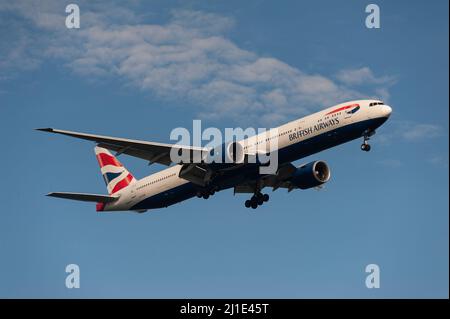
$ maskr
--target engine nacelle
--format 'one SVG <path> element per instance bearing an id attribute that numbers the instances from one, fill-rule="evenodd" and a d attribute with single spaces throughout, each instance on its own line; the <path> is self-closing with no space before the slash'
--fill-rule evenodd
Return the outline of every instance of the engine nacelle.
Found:
<path id="1" fill-rule="evenodd" d="M 301 189 L 307 189 L 319 186 L 329 181 L 331 174 L 330 170 L 326 162 L 322 161 L 314 161 L 307 164 L 305 164 L 297 168 L 290 180 L 293 184 Z"/>
<path id="2" fill-rule="evenodd" d="M 232 163 L 243 163 L 244 161 L 245 155 L 243 147 L 240 143 L 236 142 L 232 142 L 234 143 L 229 143 L 227 146 L 227 157 L 229 161 L 230 159 Z"/>
<path id="3" fill-rule="evenodd" d="M 214 162 L 217 163 L 244 163 L 245 155 L 243 147 L 239 142 L 233 142 L 231 143 L 225 143 L 215 148 L 210 151 L 205 162 L 210 163 Z"/>

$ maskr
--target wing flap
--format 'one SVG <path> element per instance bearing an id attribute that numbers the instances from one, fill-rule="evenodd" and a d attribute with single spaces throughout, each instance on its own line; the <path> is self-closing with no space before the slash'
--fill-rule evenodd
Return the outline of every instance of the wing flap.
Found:
<path id="1" fill-rule="evenodd" d="M 60 198 L 74 200 L 90 202 L 105 203 L 109 203 L 117 200 L 119 198 L 117 197 L 112 196 L 97 194 L 80 193 L 60 192 L 53 192 L 46 195 L 47 196 Z"/>

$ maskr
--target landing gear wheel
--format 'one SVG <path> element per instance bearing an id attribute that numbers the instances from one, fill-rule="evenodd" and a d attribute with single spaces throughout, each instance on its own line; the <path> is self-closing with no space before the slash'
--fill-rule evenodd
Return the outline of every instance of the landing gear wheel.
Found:
<path id="1" fill-rule="evenodd" d="M 364 144 L 361 145 L 361 150 L 366 151 L 366 152 L 370 151 L 371 147 L 369 144 L 364 143 Z"/>
<path id="2" fill-rule="evenodd" d="M 257 199 L 257 203 L 258 205 L 262 205 L 264 202 L 262 194 L 261 196 L 258 196 Z"/>
<path id="3" fill-rule="evenodd" d="M 269 200 L 269 195 L 267 194 L 263 194 L 260 192 L 256 193 L 249 199 L 250 200 L 245 201 L 245 205 L 247 208 L 250 207 L 254 209 L 256 209 L 256 208 Z"/>
<path id="4" fill-rule="evenodd" d="M 203 197 L 204 199 L 208 199 L 209 198 L 209 194 L 204 194 Z"/>
<path id="5" fill-rule="evenodd" d="M 255 209 L 258 205 L 258 200 L 256 196 L 252 196 L 250 200 L 250 205 L 253 209 L 254 207 L 255 205 Z"/>

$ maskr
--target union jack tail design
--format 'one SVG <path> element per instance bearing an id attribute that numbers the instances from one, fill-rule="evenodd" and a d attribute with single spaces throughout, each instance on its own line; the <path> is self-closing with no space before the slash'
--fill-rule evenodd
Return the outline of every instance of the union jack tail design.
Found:
<path id="1" fill-rule="evenodd" d="M 133 176 L 107 149 L 96 146 L 94 150 L 101 170 L 102 175 L 104 179 L 109 194 L 111 195 L 117 192 L 131 184 L 136 182 L 136 180 Z"/>

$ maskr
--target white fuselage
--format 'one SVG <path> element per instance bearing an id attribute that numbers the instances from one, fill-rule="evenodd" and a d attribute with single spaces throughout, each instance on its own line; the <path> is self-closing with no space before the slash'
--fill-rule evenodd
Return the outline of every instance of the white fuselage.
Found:
<path id="1" fill-rule="evenodd" d="M 287 149 L 294 144 L 301 143 L 320 135 L 327 138 L 327 132 L 333 132 L 340 128 L 348 127 L 356 123 L 364 122 L 381 118 L 387 118 L 391 112 L 391 108 L 378 100 L 359 100 L 344 103 L 334 106 L 288 123 L 273 129 L 268 133 L 259 134 L 239 142 L 244 148 L 245 153 L 252 153 L 264 151 L 271 151 Z M 179 177 L 179 173 L 183 165 L 175 165 L 156 173 L 148 176 L 137 181 L 117 194 L 120 198 L 115 202 L 107 204 L 104 211 L 121 210 L 128 210 L 134 207 L 139 203 L 148 198 L 158 195 L 162 196 L 161 200 L 164 200 L 164 195 L 171 196 L 170 191 L 190 182 Z M 292 154 L 292 158 L 299 159 L 296 154 Z M 330 134 L 329 138 L 334 138 Z M 276 149 L 272 148 L 276 144 Z M 272 135 L 271 139 L 267 138 Z M 353 109 L 354 113 L 350 113 Z M 318 151 L 322 150 L 318 147 Z M 356 105 L 358 106 L 355 112 Z"/>

